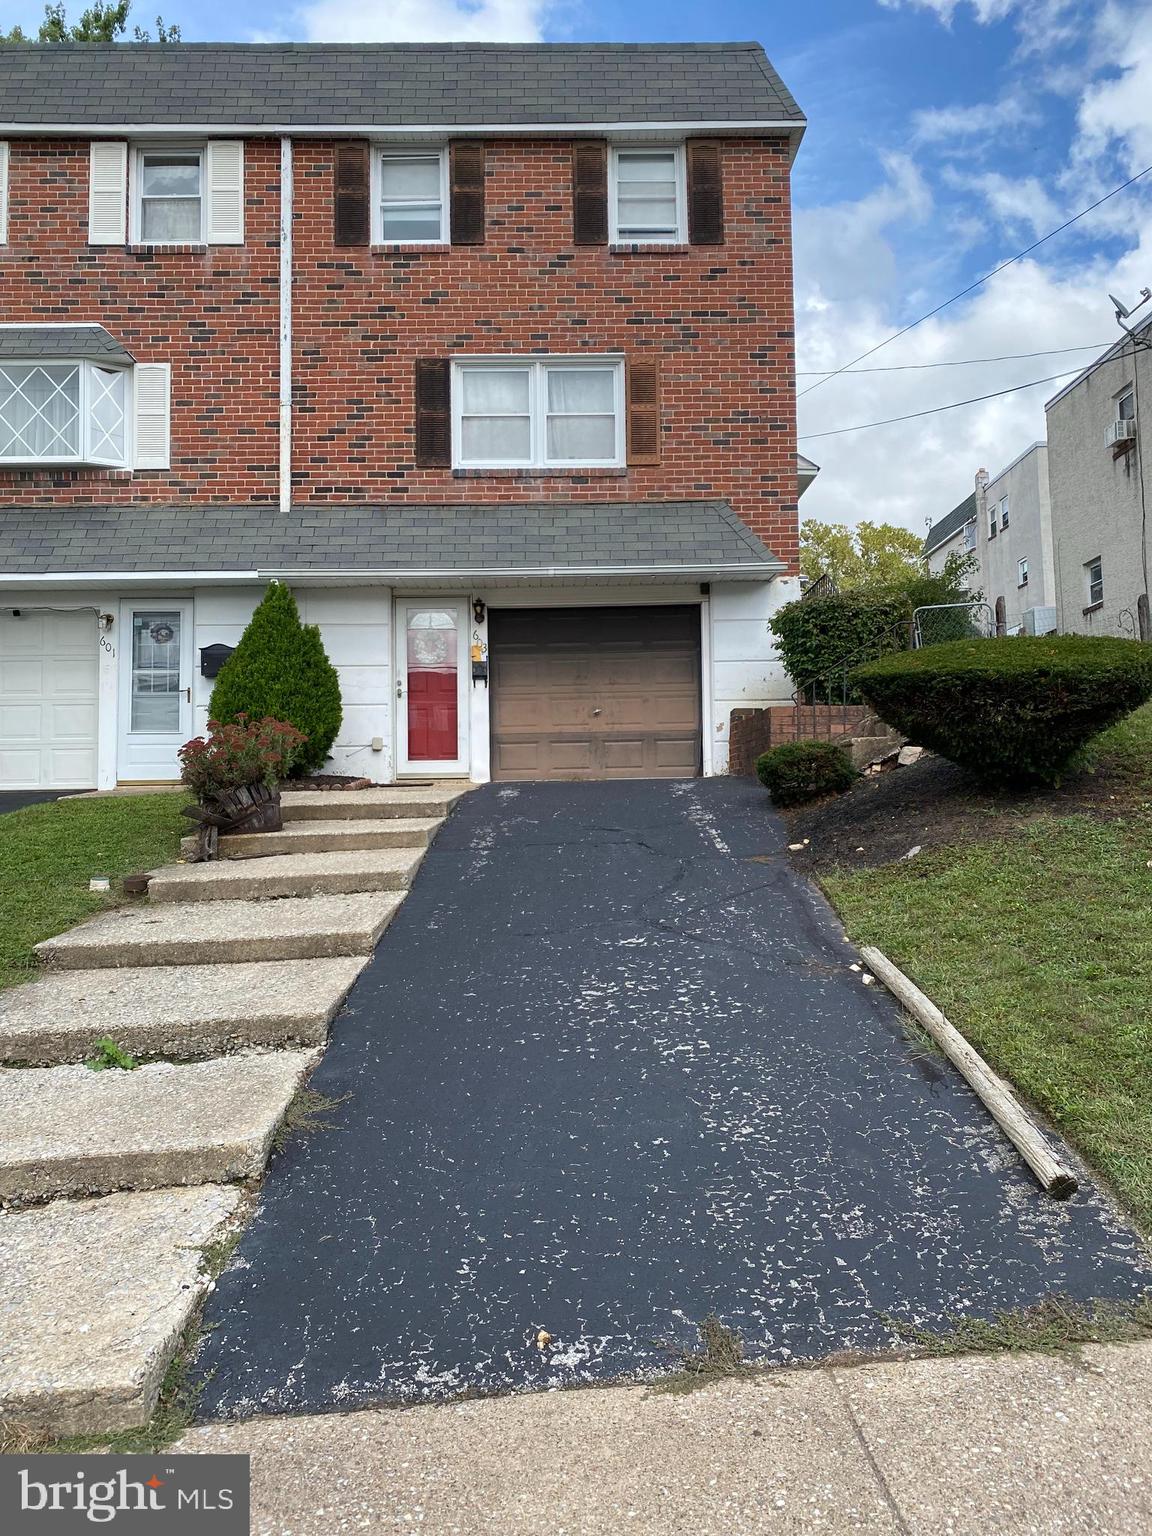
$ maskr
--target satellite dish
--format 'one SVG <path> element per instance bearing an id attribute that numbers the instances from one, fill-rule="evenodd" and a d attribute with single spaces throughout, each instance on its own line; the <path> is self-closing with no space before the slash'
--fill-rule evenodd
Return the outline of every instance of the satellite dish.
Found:
<path id="1" fill-rule="evenodd" d="M 1130 317 L 1131 311 L 1119 300 L 1113 295 L 1109 293 L 1108 297 L 1113 304 L 1116 312 L 1117 318 L 1122 320 Z"/>

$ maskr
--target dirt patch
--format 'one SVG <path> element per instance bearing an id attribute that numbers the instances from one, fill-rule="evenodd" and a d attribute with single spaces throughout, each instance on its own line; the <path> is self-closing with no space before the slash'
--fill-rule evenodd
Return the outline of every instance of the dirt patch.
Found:
<path id="1" fill-rule="evenodd" d="M 1042 815 L 1086 814 L 1109 820 L 1122 815 L 1139 796 L 1129 779 L 1104 769 L 1072 775 L 1059 788 L 1041 793 L 993 794 L 975 783 L 961 768 L 938 756 L 927 754 L 917 764 L 861 780 L 848 792 L 786 812 L 790 844 L 808 840 L 805 847 L 792 853 L 797 867 L 814 873 L 833 869 L 874 867 L 899 860 L 917 846 L 921 851 L 1002 836 L 1009 829 Z"/>

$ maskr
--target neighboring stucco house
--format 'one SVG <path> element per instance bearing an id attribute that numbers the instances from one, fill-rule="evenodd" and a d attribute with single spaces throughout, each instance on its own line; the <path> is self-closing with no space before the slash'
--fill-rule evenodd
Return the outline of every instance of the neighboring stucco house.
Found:
<path id="1" fill-rule="evenodd" d="M 986 601 L 992 606 L 998 632 L 1046 634 L 1056 630 L 1052 536 L 1047 444 L 1037 441 L 992 479 L 981 472 L 977 475 L 976 502 L 977 549 L 980 565 L 979 583 Z"/>
<path id="2" fill-rule="evenodd" d="M 924 545 L 924 556 L 929 574 L 936 575 L 942 573 L 950 557 L 955 554 L 962 556 L 974 553 L 977 545 L 976 522 L 976 499 L 974 494 L 968 496 L 949 513 L 929 528 Z M 977 581 L 972 576 L 968 584 L 974 587 Z"/>
<path id="3" fill-rule="evenodd" d="M 725 772 L 731 712 L 786 701 L 791 690 L 767 629 L 771 614 L 798 594 L 798 490 L 816 470 L 797 458 L 789 176 L 805 119 L 758 45 L 189 45 L 17 45 L 0 53 L 0 787 L 79 787 L 174 780 L 180 743 L 204 727 L 218 647 L 235 645 L 269 578 L 289 582 L 340 672 L 345 717 L 332 767 L 373 777 L 614 777 Z"/>
<path id="4" fill-rule="evenodd" d="M 1055 571 L 1055 599 L 1061 631 L 1152 638 L 1149 608 L 1148 498 L 1152 491 L 1152 321 L 1146 321 L 1136 331 L 1136 342 L 1125 336 L 1046 404 Z"/>

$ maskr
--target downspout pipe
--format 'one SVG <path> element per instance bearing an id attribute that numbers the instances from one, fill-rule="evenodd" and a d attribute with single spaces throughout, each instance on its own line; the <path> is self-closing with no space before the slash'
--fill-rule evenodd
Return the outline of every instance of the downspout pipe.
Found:
<path id="1" fill-rule="evenodd" d="M 280 142 L 279 321 L 279 507 L 281 512 L 290 512 L 292 504 L 292 310 L 293 288 L 293 143 L 291 137 L 281 137 Z"/>

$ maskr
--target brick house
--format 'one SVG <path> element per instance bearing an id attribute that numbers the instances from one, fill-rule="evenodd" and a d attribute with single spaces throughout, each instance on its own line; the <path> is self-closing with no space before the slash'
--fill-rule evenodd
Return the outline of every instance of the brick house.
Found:
<path id="1" fill-rule="evenodd" d="M 220 648 L 234 645 L 269 579 L 289 582 L 340 671 L 345 720 L 331 767 L 373 777 L 616 777 L 726 772 L 730 714 L 788 698 L 766 620 L 799 591 L 789 173 L 805 120 L 759 46 L 195 45 L 26 45 L 0 50 L 0 787 L 77 787 L 175 779 L 178 745 L 203 727 Z"/>

